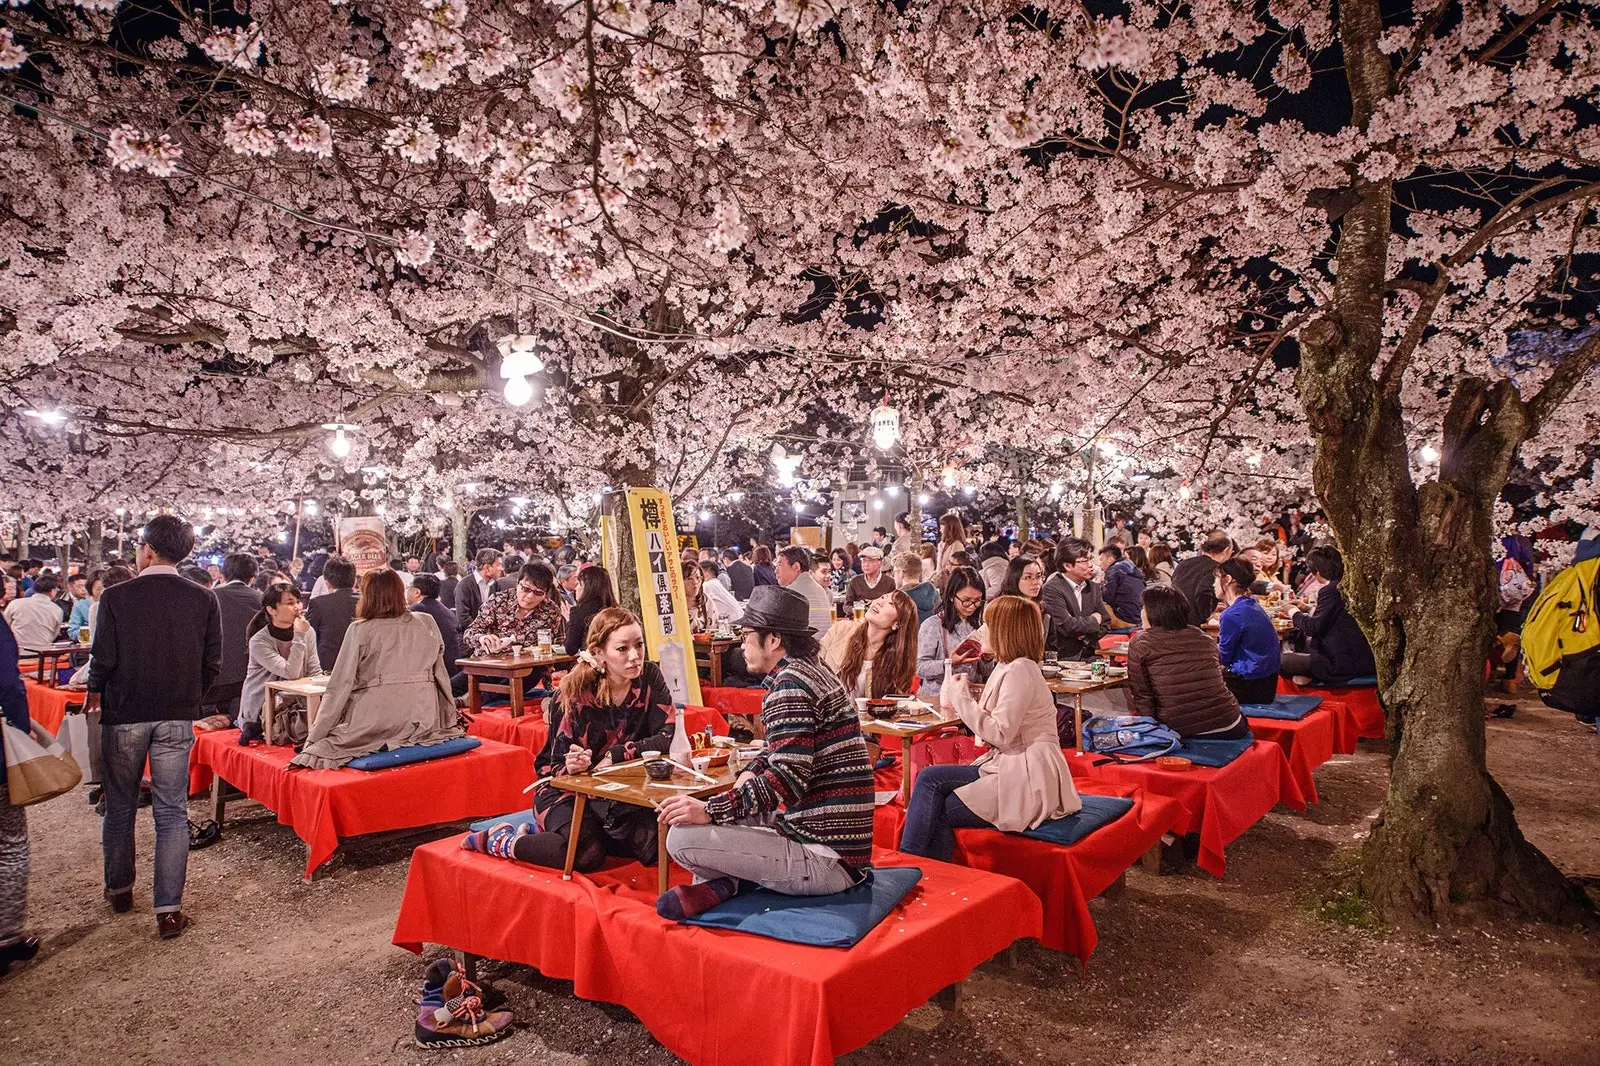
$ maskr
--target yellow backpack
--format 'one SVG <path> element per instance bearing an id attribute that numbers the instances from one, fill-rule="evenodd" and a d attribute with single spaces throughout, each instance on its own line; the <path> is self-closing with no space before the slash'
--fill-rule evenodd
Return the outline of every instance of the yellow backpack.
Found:
<path id="1" fill-rule="evenodd" d="M 1600 558 L 1591 558 L 1561 571 L 1547 585 L 1536 600 L 1522 628 L 1521 645 L 1528 677 L 1548 706 L 1569 711 L 1587 720 L 1600 714 L 1600 601 Z"/>

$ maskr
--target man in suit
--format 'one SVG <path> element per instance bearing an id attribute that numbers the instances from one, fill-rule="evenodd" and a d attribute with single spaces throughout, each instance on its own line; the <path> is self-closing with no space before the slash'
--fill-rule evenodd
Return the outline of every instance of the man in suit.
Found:
<path id="1" fill-rule="evenodd" d="M 444 646 L 444 660 L 447 672 L 450 676 L 455 695 L 465 695 L 467 686 L 466 675 L 457 673 L 457 660 L 460 656 L 460 633 L 455 612 L 443 605 L 440 596 L 441 583 L 438 578 L 431 574 L 422 573 L 415 576 L 411 588 L 411 611 L 429 615 L 437 623 Z"/>
<path id="2" fill-rule="evenodd" d="M 459 631 L 464 633 L 479 614 L 483 606 L 494 593 L 494 585 L 503 573 L 503 556 L 498 550 L 490 548 L 479 549 L 475 559 L 476 566 L 473 572 L 462 577 L 456 589 L 456 611 Z"/>
<path id="3" fill-rule="evenodd" d="M 165 940 L 180 935 L 190 922 L 181 912 L 190 839 L 187 809 L 189 751 L 194 741 L 192 725 L 222 666 L 221 614 L 214 594 L 182 578 L 176 568 L 194 549 L 193 525 L 175 515 L 158 515 L 147 523 L 135 558 L 140 577 L 106 588 L 101 598 L 93 640 L 86 709 L 99 709 L 106 811 L 102 829 L 105 897 L 117 914 L 132 909 L 135 878 L 134 824 L 141 781 L 148 760 L 156 838 L 153 895 L 158 935 Z"/>
<path id="4" fill-rule="evenodd" d="M 262 594 L 251 587 L 259 568 L 254 556 L 237 552 L 226 557 L 222 569 L 224 582 L 213 589 L 220 612 L 223 645 L 221 669 L 205 701 L 208 706 L 232 719 L 238 718 L 240 692 L 249 664 L 248 638 L 246 631 L 250 622 L 262 608 Z"/>
<path id="5" fill-rule="evenodd" d="M 507 554 L 501 554 L 501 561 L 499 575 L 492 581 L 492 592 L 485 593 L 485 603 L 491 594 L 513 590 L 517 586 L 521 571 L 526 562 L 523 556 L 516 554 Z"/>
<path id="6" fill-rule="evenodd" d="M 456 590 L 460 580 L 460 566 L 454 560 L 444 559 L 439 562 L 440 590 L 438 598 L 443 606 L 453 611 L 456 606 Z"/>
<path id="7" fill-rule="evenodd" d="M 1209 620 L 1217 605 L 1214 584 L 1218 566 L 1232 557 L 1233 547 L 1231 538 L 1222 530 L 1212 530 L 1200 546 L 1200 554 L 1183 559 L 1176 565 L 1171 584 L 1185 595 L 1191 607 L 1190 624 L 1201 625 Z"/>
<path id="8" fill-rule="evenodd" d="M 316 634 L 318 658 L 324 669 L 331 671 L 335 663 L 347 629 L 354 619 L 357 595 L 353 590 L 356 574 L 354 564 L 342 556 L 330 556 L 324 568 L 323 577 L 332 591 L 311 599 L 306 610 L 306 620 Z"/>
<path id="9" fill-rule="evenodd" d="M 753 591 L 755 578 L 753 568 L 740 557 L 739 551 L 735 548 L 727 548 L 722 553 L 725 571 L 728 577 L 734 597 L 741 602 L 747 601 Z"/>
<path id="10" fill-rule="evenodd" d="M 1062 658 L 1082 660 L 1092 658 L 1098 650 L 1098 641 L 1105 629 L 1105 614 L 1101 586 L 1092 580 L 1094 552 L 1091 543 L 1079 538 L 1065 538 L 1054 554 L 1054 571 L 1040 591 L 1040 604 L 1047 617 L 1048 643 Z"/>

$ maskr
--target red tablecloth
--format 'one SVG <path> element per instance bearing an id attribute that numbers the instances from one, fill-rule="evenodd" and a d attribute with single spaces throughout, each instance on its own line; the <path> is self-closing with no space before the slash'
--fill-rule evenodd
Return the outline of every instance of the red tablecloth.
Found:
<path id="1" fill-rule="evenodd" d="M 501 814 L 529 805 L 522 790 L 532 781 L 532 756 L 526 750 L 487 740 L 478 748 L 455 756 L 374 772 L 347 769 L 287 771 L 287 765 L 294 753 L 291 747 L 238 746 L 236 729 L 196 735 L 195 760 L 277 814 L 281 824 L 289 825 L 308 845 L 307 877 L 335 852 L 340 838 Z"/>
<path id="2" fill-rule="evenodd" d="M 1257 739 L 1278 744 L 1283 750 L 1300 791 L 1309 803 L 1320 803 L 1313 771 L 1329 760 L 1334 753 L 1335 713 L 1320 706 L 1300 720 L 1249 717 L 1247 721 Z"/>
<path id="3" fill-rule="evenodd" d="M 874 1039 L 942 988 L 964 979 L 975 966 L 1022 938 L 1040 934 L 1039 902 L 1020 882 L 991 873 L 888 853 L 874 856 L 881 865 L 916 865 L 925 872 L 921 884 L 870 934 L 850 950 L 811 947 L 667 922 L 654 911 L 656 873 L 633 862 L 564 882 L 559 872 L 462 851 L 455 837 L 420 846 L 413 854 L 393 942 L 416 952 L 428 941 L 473 954 L 530 965 L 548 977 L 573 981 L 576 996 L 627 1006 L 668 1050 L 697 1066 L 831 1066 L 835 1058 Z M 673 882 L 687 881 L 687 873 L 674 869 Z"/>
<path id="4" fill-rule="evenodd" d="M 1340 754 L 1354 754 L 1359 739 L 1381 739 L 1385 736 L 1386 720 L 1376 687 L 1332 686 L 1328 687 L 1300 686 L 1288 678 L 1280 677 L 1278 689 L 1280 694 L 1304 694 L 1321 696 L 1324 700 L 1321 709 L 1327 709 L 1334 717 L 1335 751 Z"/>
<path id="5" fill-rule="evenodd" d="M 1063 846 L 991 830 L 956 830 L 955 862 L 1011 877 L 1027 885 L 1043 905 L 1044 934 L 1039 939 L 1044 946 L 1076 956 L 1084 969 L 1098 939 L 1088 905 L 1186 816 L 1177 801 L 1131 786 L 1084 781 L 1082 793 L 1132 797 L 1135 806 L 1126 815 L 1072 845 Z"/>
<path id="6" fill-rule="evenodd" d="M 1164 771 L 1149 763 L 1120 764 L 1067 752 L 1067 761 L 1075 778 L 1136 786 L 1154 794 L 1170 797 L 1182 806 L 1185 816 L 1172 830 L 1179 833 L 1198 832 L 1200 843 L 1197 865 L 1220 878 L 1225 874 L 1224 848 L 1280 802 L 1304 811 L 1306 803 L 1280 746 L 1258 740 L 1235 761 L 1221 768 L 1197 767 L 1187 771 Z"/>
<path id="7" fill-rule="evenodd" d="M 53 735 L 59 733 L 69 704 L 82 706 L 86 698 L 86 693 L 79 691 L 69 691 L 40 684 L 32 679 L 24 678 L 30 717 Z"/>
<path id="8" fill-rule="evenodd" d="M 747 715 L 753 717 L 759 717 L 761 713 L 761 706 L 765 693 L 764 688 L 724 687 L 701 686 L 701 695 L 705 705 L 718 711 L 725 715 Z"/>

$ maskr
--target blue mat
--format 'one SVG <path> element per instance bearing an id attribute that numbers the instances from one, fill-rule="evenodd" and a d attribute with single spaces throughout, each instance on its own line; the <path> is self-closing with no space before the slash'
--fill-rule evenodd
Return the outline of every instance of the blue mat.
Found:
<path id="1" fill-rule="evenodd" d="M 1376 675 L 1362 675 L 1341 682 L 1331 683 L 1329 687 L 1374 688 L 1379 684 Z"/>
<path id="2" fill-rule="evenodd" d="M 919 882 L 923 871 L 914 867 L 876 867 L 868 881 L 838 894 L 810 897 L 786 895 L 763 889 L 742 893 L 683 924 L 731 930 L 782 941 L 812 946 L 849 948 L 855 945 L 883 920 Z"/>
<path id="3" fill-rule="evenodd" d="M 373 753 L 356 758 L 346 764 L 348 768 L 366 771 L 373 771 L 407 765 L 455 755 L 479 747 L 482 741 L 476 737 L 459 737 L 427 745 L 413 745 Z"/>
<path id="4" fill-rule="evenodd" d="M 1251 747 L 1254 742 L 1253 734 L 1234 740 L 1189 738 L 1176 750 L 1169 754 L 1173 756 L 1187 758 L 1195 765 L 1214 768 L 1228 765 Z"/>
<path id="5" fill-rule="evenodd" d="M 1065 817 L 1047 821 L 1035 828 L 1015 834 L 1059 845 L 1072 845 L 1096 830 L 1115 821 L 1132 809 L 1134 802 L 1131 798 L 1090 795 L 1083 795 L 1081 811 Z"/>
<path id="6" fill-rule="evenodd" d="M 1278 695 L 1271 704 L 1241 704 L 1241 712 L 1248 718 L 1252 717 L 1285 720 L 1300 720 L 1321 705 L 1322 696 L 1303 695 Z"/>
<path id="7" fill-rule="evenodd" d="M 531 832 L 539 832 L 535 814 L 530 808 L 488 818 L 470 824 L 469 829 L 474 832 L 486 830 L 497 824 L 508 823 L 514 826 L 519 826 L 525 823 L 531 825 Z"/>

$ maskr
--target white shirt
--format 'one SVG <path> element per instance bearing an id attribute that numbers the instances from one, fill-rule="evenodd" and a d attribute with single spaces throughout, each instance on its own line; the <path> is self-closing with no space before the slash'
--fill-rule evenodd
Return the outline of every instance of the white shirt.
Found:
<path id="1" fill-rule="evenodd" d="M 5 619 L 11 628 L 20 648 L 25 651 L 38 651 L 46 648 L 56 641 L 63 619 L 60 609 L 49 596 L 33 594 L 15 600 L 6 606 L 4 613 Z"/>
<path id="2" fill-rule="evenodd" d="M 732 622 L 741 619 L 744 608 L 729 590 L 717 581 L 709 581 L 702 584 L 703 592 L 714 614 L 720 619 Z"/>

